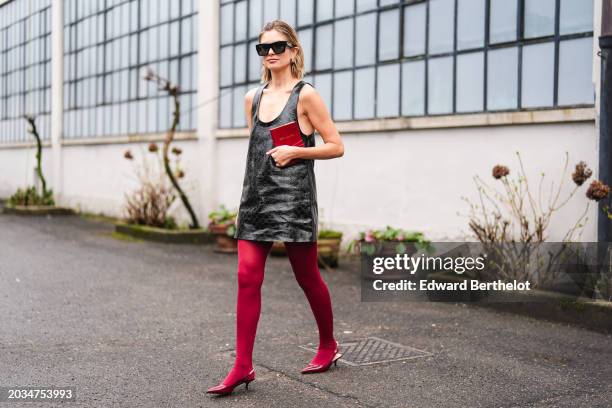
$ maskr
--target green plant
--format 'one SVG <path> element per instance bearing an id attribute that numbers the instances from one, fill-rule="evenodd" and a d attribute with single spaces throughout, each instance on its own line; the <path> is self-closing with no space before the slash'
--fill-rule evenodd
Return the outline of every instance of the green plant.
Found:
<path id="1" fill-rule="evenodd" d="M 220 224 L 226 224 L 233 223 L 237 215 L 237 212 L 228 210 L 225 205 L 222 204 L 218 210 L 213 211 L 209 213 L 208 217 L 211 223 L 219 225 Z"/>
<path id="2" fill-rule="evenodd" d="M 226 233 L 227 235 L 232 236 L 234 235 L 236 228 L 235 223 L 237 215 L 237 211 L 231 211 L 227 209 L 225 205 L 222 204 L 218 210 L 213 211 L 208 214 L 208 218 L 211 224 L 221 226 L 227 226 Z"/>
<path id="3" fill-rule="evenodd" d="M 24 115 L 24 119 L 28 122 L 29 126 L 27 131 L 36 139 L 37 146 L 36 155 L 37 166 L 36 171 L 41 184 L 42 193 L 40 195 L 34 186 L 27 187 L 24 189 L 19 189 L 9 198 L 8 203 L 9 205 L 32 206 L 36 205 L 38 206 L 42 205 L 51 206 L 55 205 L 52 189 L 47 189 L 46 179 L 43 174 L 42 167 L 42 143 L 36 125 L 34 116 L 30 115 Z"/>
<path id="4" fill-rule="evenodd" d="M 167 216 L 165 220 L 164 225 L 163 227 L 167 229 L 177 229 L 178 227 L 178 225 L 174 217 L 170 216 Z"/>
<path id="5" fill-rule="evenodd" d="M 42 195 L 39 194 L 34 186 L 31 186 L 24 189 L 19 188 L 8 200 L 8 204 L 12 206 L 21 205 L 19 206 L 24 206 L 45 205 L 50 206 L 55 205 L 51 188 Z"/>
<path id="6" fill-rule="evenodd" d="M 353 252 L 358 246 L 363 250 L 370 255 L 375 252 L 382 242 L 397 242 L 396 249 L 397 253 L 404 253 L 407 249 L 405 243 L 414 243 L 416 248 L 430 252 L 434 250 L 431 241 L 427 240 L 422 232 L 405 230 L 400 228 L 394 228 L 387 224 L 386 229 L 373 230 L 371 229 L 359 232 L 359 237 L 351 241 L 347 249 L 348 252 Z"/>
<path id="7" fill-rule="evenodd" d="M 324 229 L 319 231 L 318 238 L 323 239 L 341 239 L 343 235 L 343 233 L 339 231 L 328 229 Z"/>

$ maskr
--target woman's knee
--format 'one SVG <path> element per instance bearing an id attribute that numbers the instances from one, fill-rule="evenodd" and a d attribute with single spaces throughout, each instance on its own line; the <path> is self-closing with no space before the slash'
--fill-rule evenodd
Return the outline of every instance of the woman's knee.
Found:
<path id="1" fill-rule="evenodd" d="M 306 292 L 312 290 L 316 290 L 321 288 L 321 287 L 326 285 L 319 272 L 314 270 L 313 273 L 304 274 L 302 273 L 294 274 L 297 282 L 300 287 Z"/>
<path id="2" fill-rule="evenodd" d="M 264 273 L 263 272 L 264 266 L 258 262 L 248 261 L 250 260 L 239 261 L 238 268 L 238 284 L 240 288 L 258 288 L 262 286 L 263 282 Z"/>

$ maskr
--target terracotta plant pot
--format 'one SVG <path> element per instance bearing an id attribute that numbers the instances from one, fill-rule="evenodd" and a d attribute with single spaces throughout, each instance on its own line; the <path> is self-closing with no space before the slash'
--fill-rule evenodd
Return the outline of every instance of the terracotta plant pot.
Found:
<path id="1" fill-rule="evenodd" d="M 227 234 L 227 230 L 232 224 L 214 224 L 210 223 L 208 227 L 209 231 L 215 236 L 216 244 L 215 252 L 228 253 L 237 253 L 237 240 Z"/>
<path id="2" fill-rule="evenodd" d="M 356 242 L 355 249 L 355 253 L 360 256 L 370 256 L 368 257 L 376 256 L 394 256 L 401 252 L 397 251 L 398 245 L 403 245 L 405 249 L 403 253 L 409 256 L 411 256 L 417 252 L 416 243 L 410 241 L 380 240 L 369 242 L 364 241 L 366 240 L 360 240 Z M 384 273 L 386 278 L 403 279 L 406 277 L 405 272 L 401 270 L 393 269 Z"/>
<path id="3" fill-rule="evenodd" d="M 339 254 L 340 251 L 341 237 L 339 238 L 319 238 L 317 242 L 318 248 L 318 256 L 319 266 L 328 266 L 334 268 L 338 266 Z"/>
<path id="4" fill-rule="evenodd" d="M 274 256 L 287 256 L 286 249 L 283 242 L 279 241 L 275 241 L 272 246 L 271 249 L 270 254 Z"/>
<path id="5" fill-rule="evenodd" d="M 317 241 L 318 263 L 320 267 L 338 267 L 338 262 L 340 249 L 341 237 L 339 238 L 319 238 Z M 270 254 L 274 256 L 286 256 L 287 254 L 284 243 L 280 241 L 275 241 L 271 248 Z"/>

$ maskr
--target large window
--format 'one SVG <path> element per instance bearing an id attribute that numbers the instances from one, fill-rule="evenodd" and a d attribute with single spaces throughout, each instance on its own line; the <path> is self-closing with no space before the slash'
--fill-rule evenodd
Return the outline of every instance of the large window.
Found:
<path id="1" fill-rule="evenodd" d="M 243 99 L 248 88 L 259 85 L 261 61 L 254 48 L 259 31 L 266 22 L 278 17 L 295 26 L 305 52 L 307 80 L 313 83 L 325 100 L 335 120 L 352 120 L 407 116 L 443 115 L 464 113 L 588 106 L 594 104 L 594 87 L 591 80 L 593 28 L 593 0 L 334 0 L 222 0 L 220 16 L 220 98 L 219 123 L 222 128 L 246 126 Z"/>
<path id="2" fill-rule="evenodd" d="M 51 0 L 15 0 L 0 5 L 0 142 L 13 142 L 33 140 L 27 132 L 26 120 L 22 117 L 26 114 L 36 116 L 39 133 L 43 139 L 50 139 L 50 89 L 51 69 L 50 58 Z"/>
<path id="3" fill-rule="evenodd" d="M 181 90 L 181 114 L 180 130 L 194 130 L 194 105 L 196 86 L 196 41 L 194 21 L 196 0 L 167 1 L 163 0 L 65 0 L 64 19 L 65 58 L 64 62 L 64 138 L 74 138 L 162 132 L 170 125 L 172 108 L 171 100 L 151 83 L 142 79 L 146 67 L 151 67 L 154 71 L 178 84 Z"/>

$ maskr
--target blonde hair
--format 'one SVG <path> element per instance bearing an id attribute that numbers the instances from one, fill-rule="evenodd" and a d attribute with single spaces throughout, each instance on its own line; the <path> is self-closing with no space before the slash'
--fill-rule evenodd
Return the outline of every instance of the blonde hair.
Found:
<path id="1" fill-rule="evenodd" d="M 283 34 L 286 38 L 288 42 L 294 46 L 297 46 L 297 53 L 291 60 L 290 68 L 292 76 L 298 79 L 302 79 L 304 75 L 304 54 L 295 29 L 285 21 L 276 19 L 265 24 L 258 36 L 258 40 L 261 41 L 261 36 L 268 31 L 275 30 Z M 262 63 L 261 74 L 261 82 L 264 83 L 270 81 L 272 77 L 271 70 Z"/>

